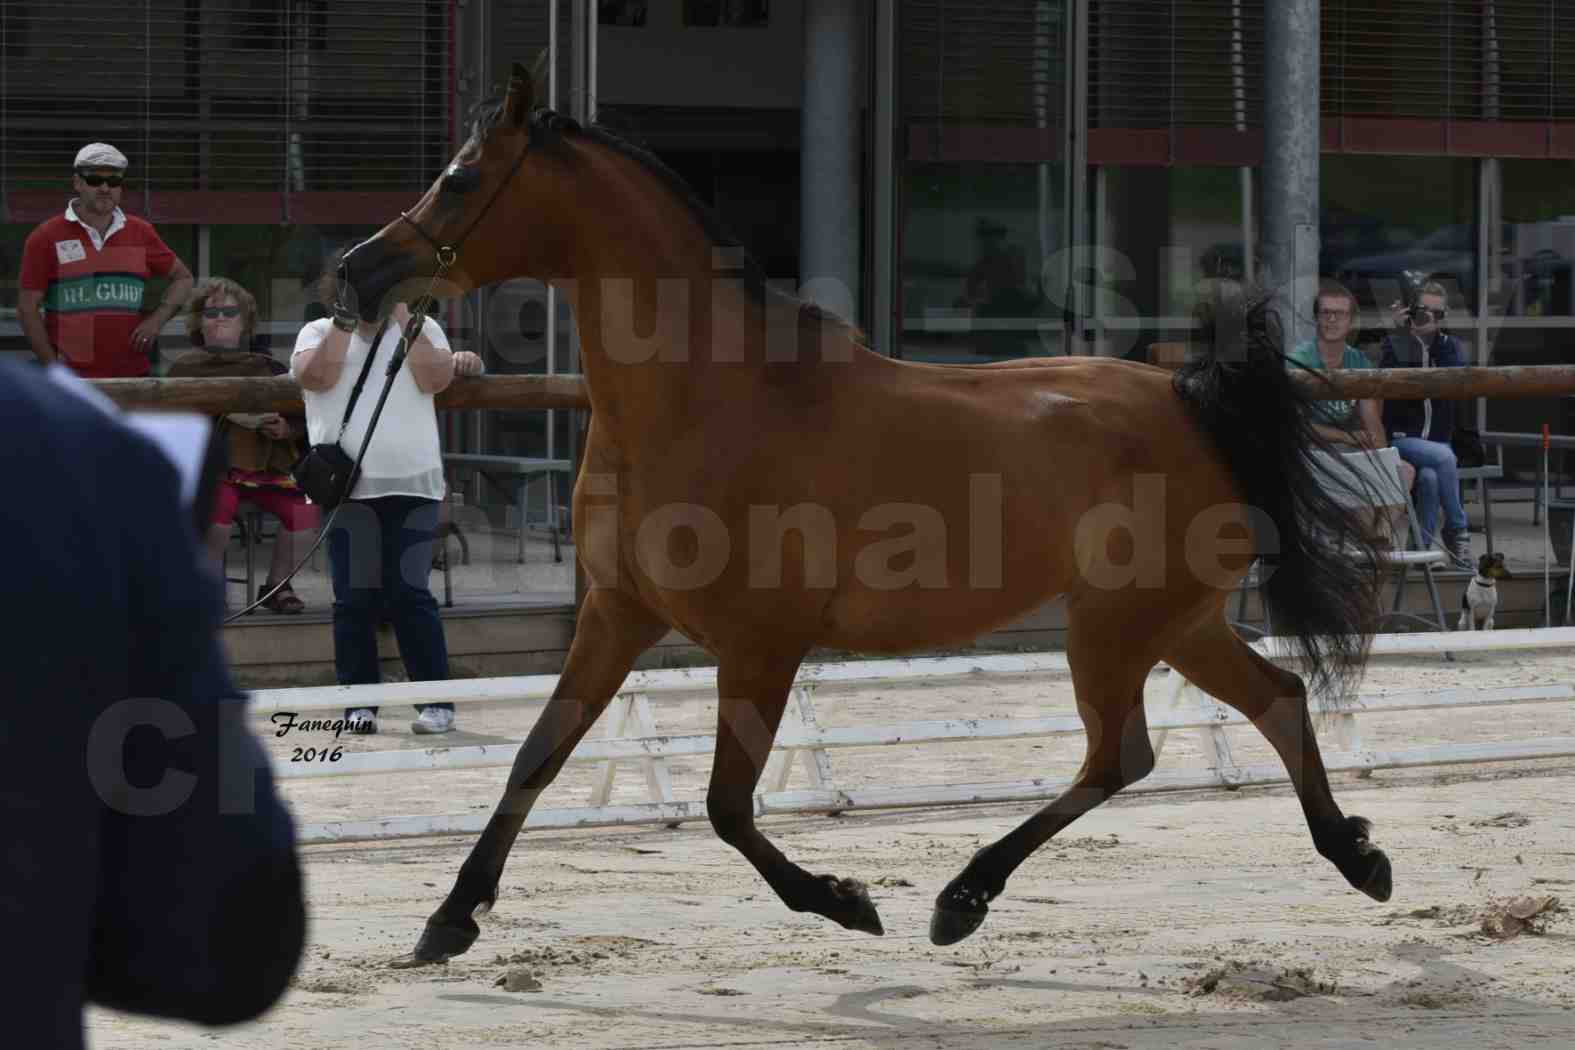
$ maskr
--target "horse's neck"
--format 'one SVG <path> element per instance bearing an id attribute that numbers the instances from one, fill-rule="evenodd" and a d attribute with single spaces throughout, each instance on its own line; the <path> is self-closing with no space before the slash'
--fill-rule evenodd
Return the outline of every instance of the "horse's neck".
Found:
<path id="1" fill-rule="evenodd" d="M 587 161 L 577 187 L 582 195 L 574 204 L 573 279 L 560 282 L 574 311 L 580 336 L 582 367 L 595 411 L 605 412 L 622 428 L 644 432 L 688 425 L 686 415 L 693 406 L 748 397 L 752 389 L 780 383 L 825 358 L 843 359 L 851 352 L 848 328 L 830 318 L 818 329 L 799 313 L 799 301 L 749 287 L 737 268 L 737 252 L 714 244 L 687 205 L 638 162 L 599 150 Z"/>
<path id="2" fill-rule="evenodd" d="M 664 277 L 632 268 L 644 260 L 615 260 L 613 265 L 599 260 L 597 269 L 583 270 L 574 278 L 560 283 L 576 319 L 581 364 L 594 409 L 620 421 L 630 421 L 651 406 L 665 406 L 668 412 L 681 408 L 695 382 L 691 375 L 699 350 L 691 295 L 701 282 L 697 276 L 683 276 L 679 267 L 668 267 Z"/>
<path id="3" fill-rule="evenodd" d="M 654 279 L 612 278 L 583 284 L 571 298 L 579 326 L 582 367 L 593 400 L 661 404 L 661 411 L 678 420 L 687 407 L 724 401 L 743 403 L 793 387 L 806 391 L 826 382 L 845 381 L 865 352 L 856 347 L 850 327 L 834 317 L 806 310 L 801 302 L 788 296 L 751 291 L 732 278 L 700 275 Z M 617 406 L 620 416 L 630 415 L 627 404 Z"/>

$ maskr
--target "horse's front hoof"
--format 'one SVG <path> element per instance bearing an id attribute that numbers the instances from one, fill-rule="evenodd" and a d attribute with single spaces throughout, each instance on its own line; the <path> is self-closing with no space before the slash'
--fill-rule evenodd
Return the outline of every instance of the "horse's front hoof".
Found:
<path id="1" fill-rule="evenodd" d="M 981 926 L 988 913 L 988 908 L 977 911 L 961 911 L 944 908 L 938 904 L 932 912 L 929 933 L 932 944 L 939 946 L 946 946 L 957 943 L 970 935 Z"/>
<path id="2" fill-rule="evenodd" d="M 850 878 L 839 879 L 832 876 L 822 876 L 833 899 L 833 905 L 824 912 L 826 916 L 847 929 L 879 936 L 884 935 L 884 928 L 876 908 L 868 894 L 865 884 L 858 880 Z"/>
<path id="3" fill-rule="evenodd" d="M 446 962 L 449 958 L 466 953 L 479 936 L 479 926 L 468 917 L 457 922 L 440 923 L 429 919 L 413 953 L 414 965 L 422 965 Z"/>
<path id="4" fill-rule="evenodd" d="M 1372 869 L 1365 879 L 1357 888 L 1378 902 L 1387 902 L 1392 894 L 1393 885 L 1391 864 L 1384 852 L 1376 847 L 1370 847 L 1371 851 L 1367 858 L 1372 865 Z"/>
<path id="5" fill-rule="evenodd" d="M 845 928 L 878 936 L 884 935 L 884 928 L 873 902 L 861 885 L 852 915 L 841 921 Z"/>

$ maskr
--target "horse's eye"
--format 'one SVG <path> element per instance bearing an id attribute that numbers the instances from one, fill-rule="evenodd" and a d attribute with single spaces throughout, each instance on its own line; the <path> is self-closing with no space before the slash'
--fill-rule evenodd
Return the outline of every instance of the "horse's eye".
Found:
<path id="1" fill-rule="evenodd" d="M 475 188 L 479 181 L 479 173 L 473 168 L 465 168 L 455 165 L 449 168 L 442 177 L 441 188 L 445 191 L 458 194 L 468 193 Z"/>

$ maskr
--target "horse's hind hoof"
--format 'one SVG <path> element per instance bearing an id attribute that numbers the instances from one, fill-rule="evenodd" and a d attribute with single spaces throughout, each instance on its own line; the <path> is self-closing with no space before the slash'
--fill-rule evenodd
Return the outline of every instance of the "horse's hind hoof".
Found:
<path id="1" fill-rule="evenodd" d="M 1333 861 L 1352 886 L 1379 902 L 1387 902 L 1392 894 L 1393 884 L 1391 863 L 1384 852 L 1370 841 L 1371 823 L 1362 817 L 1352 815 L 1344 818 L 1325 846 L 1320 844 L 1320 850 Z"/>
<path id="2" fill-rule="evenodd" d="M 932 912 L 929 934 L 932 944 L 939 946 L 946 946 L 959 942 L 973 933 L 984 921 L 988 913 L 988 909 L 976 911 L 961 911 L 944 908 L 938 905 Z"/>
<path id="3" fill-rule="evenodd" d="M 479 936 L 479 928 L 473 920 L 467 918 L 457 923 L 437 923 L 429 919 L 413 953 L 413 965 L 431 964 L 445 962 L 450 958 L 465 953 L 471 947 Z"/>

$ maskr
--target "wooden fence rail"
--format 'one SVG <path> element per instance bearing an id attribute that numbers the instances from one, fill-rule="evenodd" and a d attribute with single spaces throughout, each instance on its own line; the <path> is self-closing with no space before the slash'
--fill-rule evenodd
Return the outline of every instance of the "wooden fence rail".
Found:
<path id="1" fill-rule="evenodd" d="M 1472 397 L 1519 398 L 1575 394 L 1575 365 L 1537 365 L 1527 366 L 1351 370 L 1331 374 L 1327 385 L 1306 376 L 1320 399 L 1373 398 L 1411 400 L 1428 398 L 1455 399 Z M 289 377 L 269 378 L 150 378 L 94 380 L 95 386 L 124 407 L 196 411 L 212 414 L 224 411 L 300 411 L 300 390 Z M 514 375 L 459 378 L 436 399 L 440 409 L 587 409 L 591 403 L 582 377 L 578 375 Z"/>
<path id="2" fill-rule="evenodd" d="M 205 413 L 278 411 L 299 413 L 302 409 L 301 391 L 293 379 L 285 376 L 270 378 L 150 378 L 93 380 L 93 385 L 123 407 L 189 411 Z M 533 408 L 538 409 L 588 409 L 591 403 L 580 375 L 508 375 L 458 378 L 436 398 L 439 409 Z"/>

